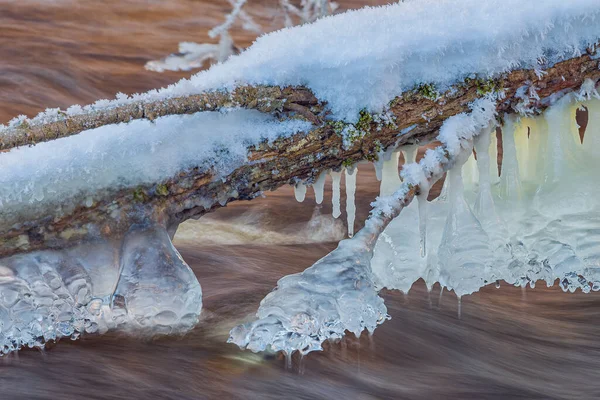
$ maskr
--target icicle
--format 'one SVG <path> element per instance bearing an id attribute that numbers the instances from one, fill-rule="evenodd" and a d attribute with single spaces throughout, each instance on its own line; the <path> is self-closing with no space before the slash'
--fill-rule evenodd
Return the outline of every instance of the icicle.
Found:
<path id="1" fill-rule="evenodd" d="M 526 157 L 528 161 L 529 167 L 526 179 L 537 185 L 543 178 L 546 163 L 545 159 L 546 153 L 548 127 L 544 117 L 542 116 L 537 116 L 539 117 L 527 119 L 527 123 L 530 130 L 529 139 L 528 153 Z"/>
<path id="2" fill-rule="evenodd" d="M 382 176 L 380 188 L 380 196 L 385 196 L 393 194 L 397 189 L 401 183 L 398 171 L 398 165 L 399 151 L 390 151 L 385 153 L 382 172 Z"/>
<path id="3" fill-rule="evenodd" d="M 498 142 L 496 128 L 490 134 L 490 144 L 488 153 L 490 158 L 490 165 L 489 167 L 491 180 L 491 184 L 494 185 L 500 182 L 498 167 Z"/>
<path id="4" fill-rule="evenodd" d="M 492 132 L 496 129 L 491 128 L 485 130 L 478 136 L 474 140 L 475 149 L 478 154 L 477 164 L 479 171 L 479 193 L 492 191 L 491 190 L 492 177 L 484 172 L 490 169 L 490 164 L 494 161 L 490 159 L 489 153 L 485 150 L 489 148 L 491 140 Z"/>
<path id="5" fill-rule="evenodd" d="M 478 193 L 474 208 L 474 213 L 481 223 L 484 229 L 494 243 L 496 248 L 504 244 L 507 236 L 507 232 L 504 223 L 497 213 L 493 197 L 491 191 L 491 178 L 486 172 L 489 168 L 491 162 L 489 154 L 486 150 L 489 149 L 491 138 L 491 133 L 496 130 L 493 126 L 481 132 L 475 139 L 475 149 L 478 155 L 477 164 L 479 171 L 479 184 Z"/>
<path id="6" fill-rule="evenodd" d="M 597 155 L 600 148 L 600 100 L 595 99 L 585 103 L 585 105 L 588 110 L 588 123 L 585 134 L 583 143 L 585 151 L 596 153 L 593 155 Z"/>
<path id="7" fill-rule="evenodd" d="M 488 237 L 466 202 L 464 196 L 464 188 L 461 174 L 463 166 L 473 149 L 465 149 L 458 157 L 454 167 L 448 172 L 447 177 L 449 181 L 449 209 L 444 230 L 438 252 L 438 257 L 440 265 L 440 283 L 452 290 L 459 296 L 478 290 L 483 284 L 486 264 L 491 258 Z"/>
<path id="8" fill-rule="evenodd" d="M 326 179 L 327 174 L 326 170 L 319 175 L 319 176 L 313 185 L 314 195 L 315 193 L 315 199 L 317 204 L 321 204 L 323 200 L 324 196 L 324 187 Z"/>
<path id="9" fill-rule="evenodd" d="M 300 182 L 294 186 L 294 191 L 295 197 L 298 202 L 303 202 L 305 198 L 307 190 L 307 186 Z"/>
<path id="10" fill-rule="evenodd" d="M 338 218 L 341 214 L 340 203 L 340 192 L 341 180 L 342 172 L 331 171 L 332 183 L 332 200 L 333 210 L 332 214 L 334 218 Z"/>
<path id="11" fill-rule="evenodd" d="M 405 163 L 406 164 L 412 163 L 416 162 L 416 159 L 419 146 L 417 145 L 407 145 L 402 147 L 402 152 L 404 157 Z"/>
<path id="12" fill-rule="evenodd" d="M 516 152 L 516 156 L 518 167 L 520 180 L 522 181 L 528 179 L 531 173 L 530 159 L 528 158 L 529 150 L 529 140 L 528 136 L 529 130 L 529 119 L 522 119 L 518 124 L 516 124 L 514 136 Z"/>
<path id="13" fill-rule="evenodd" d="M 575 123 L 575 119 L 571 105 L 572 97 L 570 95 L 565 96 L 545 112 L 545 117 L 548 127 L 548 157 L 546 166 L 545 183 L 556 182 L 560 180 L 570 172 L 577 169 L 577 158 L 575 142 L 571 133 Z"/>
<path id="14" fill-rule="evenodd" d="M 427 217 L 428 201 L 427 199 L 429 195 L 429 186 L 424 187 L 422 183 L 420 187 L 421 191 L 417 197 L 419 214 L 419 223 L 420 245 L 420 254 L 422 258 L 426 257 L 427 251 Z"/>
<path id="15" fill-rule="evenodd" d="M 426 251 L 427 242 L 426 238 L 427 234 L 426 230 L 427 224 L 427 211 L 428 203 L 427 199 L 429 195 L 430 187 L 425 185 L 424 182 L 420 185 L 420 192 L 417 197 L 418 205 L 419 235 L 419 244 L 420 254 L 423 259 L 426 256 L 427 250 Z M 406 164 L 417 162 L 416 159 L 419 146 L 417 145 L 410 145 L 402 147 L 402 150 Z"/>
<path id="16" fill-rule="evenodd" d="M 470 189 L 474 187 L 478 181 L 479 177 L 478 176 L 479 174 L 474 154 L 472 152 L 467 161 L 464 165 L 462 169 L 463 179 L 463 183 L 466 188 Z"/>
<path id="17" fill-rule="evenodd" d="M 515 143 L 515 133 L 517 124 L 516 117 L 512 115 L 505 115 L 505 124 L 502 130 L 503 150 L 503 156 L 499 192 L 501 198 L 505 200 L 519 200 L 521 196 L 521 189 L 518 164 Z"/>
<path id="18" fill-rule="evenodd" d="M 384 162 L 385 153 L 384 152 L 380 152 L 379 151 L 377 160 L 373 163 L 375 169 L 377 182 L 382 180 L 382 174 Z"/>
<path id="19" fill-rule="evenodd" d="M 356 180 L 357 172 L 357 168 L 349 168 L 345 170 L 346 194 L 346 208 L 348 228 L 348 236 L 352 237 L 354 234 L 355 210 L 356 212 L 355 202 Z"/>

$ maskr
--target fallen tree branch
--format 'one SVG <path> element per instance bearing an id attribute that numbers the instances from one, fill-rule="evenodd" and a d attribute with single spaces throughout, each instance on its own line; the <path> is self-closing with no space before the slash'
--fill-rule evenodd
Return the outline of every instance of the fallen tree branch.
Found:
<path id="1" fill-rule="evenodd" d="M 335 121 L 320 122 L 327 118 L 326 108 L 307 88 L 241 87 L 231 92 L 214 92 L 153 102 L 144 101 L 74 116 L 65 116 L 49 122 L 38 119 L 5 129 L 0 138 L 0 151 L 76 134 L 87 129 L 144 118 L 153 120 L 161 116 L 209 111 L 231 106 L 255 109 L 285 117 L 295 117 L 309 120 L 313 125 L 312 131 L 277 140 L 272 145 L 264 144 L 249 148 L 249 162 L 234 171 L 224 179 L 217 178 L 216 171 L 195 169 L 181 172 L 167 181 L 126 190 L 104 191 L 92 207 L 86 207 L 82 198 L 81 205 L 65 215 L 38 215 L 17 224 L 0 224 L 0 256 L 41 249 L 66 247 L 85 240 L 122 236 L 134 224 L 147 223 L 149 219 L 172 228 L 189 218 L 197 218 L 231 201 L 253 199 L 262 192 L 302 180 L 310 183 L 322 171 L 352 164 L 364 159 L 373 160 L 382 149 L 409 143 L 426 143 L 435 138 L 438 129 L 447 118 L 467 110 L 470 102 L 490 91 L 499 91 L 505 96 L 496 110 L 501 114 L 523 109 L 524 105 L 533 112 L 540 112 L 561 95 L 577 89 L 588 79 L 596 82 L 600 79 L 599 60 L 584 55 L 556 64 L 540 76 L 533 70 L 514 71 L 494 80 L 468 80 L 442 95 L 432 94 L 430 88 L 418 88 L 393 100 L 386 115 L 394 123 L 384 123 L 368 113 L 360 122 L 360 133 L 348 144 Z"/>

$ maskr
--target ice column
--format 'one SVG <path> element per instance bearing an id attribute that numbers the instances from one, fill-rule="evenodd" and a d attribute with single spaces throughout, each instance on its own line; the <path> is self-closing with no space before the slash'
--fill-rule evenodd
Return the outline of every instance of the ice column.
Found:
<path id="1" fill-rule="evenodd" d="M 342 172 L 331 171 L 332 183 L 332 202 L 333 210 L 332 214 L 334 218 L 338 218 L 341 214 L 340 203 L 340 192 L 341 180 Z"/>
<path id="2" fill-rule="evenodd" d="M 424 261 L 421 256 L 421 233 L 425 231 L 421 226 L 419 216 L 419 203 L 414 201 L 391 222 L 377 240 L 371 265 L 376 278 L 377 286 L 392 289 L 398 289 L 407 294 L 413 283 L 420 277 L 424 265 Z M 408 146 L 402 149 L 405 153 L 405 162 L 410 163 L 415 161 L 417 146 Z"/>
<path id="3" fill-rule="evenodd" d="M 298 202 L 303 202 L 305 198 L 307 190 L 307 186 L 300 182 L 294 186 L 294 191 L 295 197 Z"/>
<path id="4" fill-rule="evenodd" d="M 529 119 L 523 118 L 516 124 L 514 136 L 517 162 L 520 180 L 521 182 L 528 179 L 531 174 L 531 167 L 530 160 L 528 157 L 529 151 Z"/>
<path id="5" fill-rule="evenodd" d="M 321 204 L 323 200 L 324 196 L 324 189 L 327 173 L 326 171 L 322 172 L 314 183 L 313 188 L 315 196 L 315 200 L 317 204 Z"/>
<path id="6" fill-rule="evenodd" d="M 158 226 L 134 228 L 124 240 L 121 261 L 121 275 L 115 294 L 115 308 L 123 308 L 127 315 L 128 322 L 137 328 L 147 328 L 164 333 L 189 329 L 197 323 L 202 305 L 202 293 L 201 288 L 194 274 L 174 247 L 166 231 Z"/>
<path id="7" fill-rule="evenodd" d="M 351 237 L 354 235 L 354 228 L 356 207 L 355 204 L 356 178 L 358 170 L 354 168 L 347 168 L 345 171 L 346 193 L 346 208 L 347 216 L 348 232 L 348 236 Z"/>
<path id="8" fill-rule="evenodd" d="M 505 124 L 502 129 L 503 151 L 503 157 L 499 191 L 500 197 L 505 200 L 516 201 L 520 199 L 521 195 L 521 189 L 519 171 L 515 142 L 515 136 L 518 123 L 515 116 L 511 115 L 505 115 Z"/>
<path id="9" fill-rule="evenodd" d="M 393 194 L 397 189 L 401 182 L 398 171 L 399 151 L 394 150 L 390 150 L 384 154 L 384 159 L 382 173 L 382 177 L 380 187 L 380 196 L 385 196 Z"/>
<path id="10" fill-rule="evenodd" d="M 490 168 L 491 184 L 494 185 L 499 183 L 500 177 L 499 179 L 498 162 L 498 145 L 497 132 L 495 128 L 490 134 L 490 145 L 489 149 L 490 159 Z"/>
<path id="11" fill-rule="evenodd" d="M 478 178 L 479 173 L 477 165 L 474 154 L 471 154 L 468 159 L 464 165 L 462 170 L 463 178 L 463 183 L 467 189 L 471 189 L 478 183 L 479 177 Z"/>
<path id="12" fill-rule="evenodd" d="M 462 154 L 458 157 L 455 166 L 448 172 L 447 177 L 449 181 L 449 211 L 437 256 L 440 264 L 440 284 L 454 290 L 459 297 L 465 294 L 469 294 L 481 288 L 485 279 L 486 263 L 491 260 L 488 237 L 466 202 L 464 196 L 464 188 L 461 174 L 463 165 L 472 152 L 472 148 L 462 150 Z"/>

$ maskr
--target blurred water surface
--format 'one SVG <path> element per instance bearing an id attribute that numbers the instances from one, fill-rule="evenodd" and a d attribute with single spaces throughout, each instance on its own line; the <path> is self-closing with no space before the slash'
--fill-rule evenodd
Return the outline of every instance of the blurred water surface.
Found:
<path id="1" fill-rule="evenodd" d="M 392 319 L 379 328 L 373 336 L 349 337 L 303 359 L 295 356 L 292 371 L 285 368 L 283 359 L 276 355 L 253 355 L 225 342 L 230 328 L 253 315 L 260 301 L 283 275 L 301 271 L 333 249 L 345 232 L 342 222 L 332 222 L 329 189 L 323 206 L 316 209 L 311 190 L 304 204 L 296 203 L 291 188 L 283 188 L 260 200 L 233 204 L 205 218 L 183 226 L 175 243 L 198 277 L 204 292 L 203 320 L 196 329 L 184 337 L 140 338 L 114 333 L 100 337 L 90 336 L 74 342 L 64 341 L 43 352 L 27 350 L 0 359 L 0 399 L 414 399 L 595 399 L 600 395 L 600 294 L 565 294 L 557 287 L 522 290 L 504 285 L 499 289 L 491 287 L 463 299 L 461 320 L 457 316 L 457 299 L 449 292 L 440 297 L 437 285 L 431 294 L 419 283 L 408 296 L 393 292 L 383 293 Z M 75 103 L 86 104 L 119 92 L 132 93 L 166 85 L 189 73 L 159 74 L 143 70 L 144 62 L 173 52 L 180 40 L 206 41 L 208 30 L 221 20 L 230 6 L 226 1 L 188 0 L 148 0 L 96 1 L 56 0 L 0 0 L 0 122 L 20 114 L 32 115 L 47 107 L 66 107 Z M 358 171 L 357 221 L 363 221 L 378 190 L 372 167 L 364 164 Z M 276 25 L 272 2 L 251 1 L 252 11 L 266 28 Z M 248 45 L 253 37 L 237 29 L 234 33 L 239 44 Z M 358 7 L 364 1 L 341 1 L 342 7 Z"/>

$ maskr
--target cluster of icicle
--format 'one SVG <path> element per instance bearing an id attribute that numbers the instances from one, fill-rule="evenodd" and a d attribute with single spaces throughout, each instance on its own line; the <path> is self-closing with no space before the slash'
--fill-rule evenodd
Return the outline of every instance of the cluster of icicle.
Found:
<path id="1" fill-rule="evenodd" d="M 378 296 L 378 289 L 371 265 L 374 248 L 383 229 L 407 205 L 407 197 L 417 185 L 424 190 L 437 180 L 465 151 L 473 137 L 494 123 L 496 103 L 489 97 L 474 102 L 471 114 L 461 114 L 447 120 L 439 137 L 444 145 L 434 150 L 429 150 L 419 164 L 413 164 L 404 168 L 401 182 L 397 172 L 397 162 L 391 156 L 381 171 L 383 186 L 387 188 L 388 179 L 396 175 L 396 191 L 389 196 L 381 196 L 374 204 L 374 208 L 364 227 L 352 238 L 341 241 L 336 249 L 303 272 L 282 278 L 275 289 L 261 303 L 257 313 L 258 320 L 233 328 L 228 341 L 256 352 L 265 350 L 284 351 L 289 357 L 295 350 L 305 354 L 322 348 L 323 341 L 330 339 L 340 339 L 348 330 L 358 336 L 365 329 L 371 332 L 389 317 L 382 298 Z M 339 173 L 333 173 L 333 193 L 334 213 L 339 216 Z M 347 171 L 349 200 L 353 202 L 356 172 Z M 321 177 L 316 188 L 317 202 L 322 200 Z M 296 189 L 296 195 L 301 201 L 305 189 Z M 353 218 L 354 206 L 350 205 L 348 214 Z M 395 175 L 390 169 L 395 162 L 396 168 Z"/>
<path id="2" fill-rule="evenodd" d="M 82 333 L 102 333 L 110 329 L 132 330 L 149 334 L 163 334 L 183 332 L 195 326 L 198 321 L 202 305 L 202 292 L 196 277 L 173 246 L 166 230 L 159 226 L 133 227 L 122 241 L 91 243 L 67 250 L 53 251 L 41 251 L 0 259 L 0 355 L 26 347 L 43 348 L 46 343 L 66 336 L 76 340 Z"/>
<path id="3" fill-rule="evenodd" d="M 442 194 L 432 202 L 422 201 L 411 205 L 385 229 L 376 245 L 372 264 L 377 286 L 400 290 L 407 293 L 415 281 L 422 278 L 430 290 L 436 282 L 460 296 L 477 291 L 485 285 L 502 281 L 522 287 L 544 280 L 549 287 L 558 281 L 563 290 L 573 292 L 579 288 L 584 292 L 600 289 L 600 180 L 597 173 L 600 162 L 600 101 L 590 96 L 584 99 L 575 94 L 566 95 L 539 117 L 519 117 L 507 115 L 501 130 L 503 154 L 501 171 L 498 175 L 496 130 L 485 131 L 474 140 L 476 157 L 469 149 L 448 174 Z M 575 110 L 582 106 L 587 107 L 589 119 L 583 143 L 580 139 Z"/>
<path id="4" fill-rule="evenodd" d="M 600 165 L 600 101 L 592 85 L 585 84 L 593 90 L 566 95 L 541 115 L 536 117 L 505 115 L 502 129 L 496 130 L 489 105 L 483 100 L 473 106 L 473 113 L 449 118 L 439 132 L 443 147 L 427 153 L 422 162 L 403 166 L 402 175 L 397 175 L 399 152 L 403 151 L 406 162 L 415 161 L 417 147 L 409 146 L 389 152 L 376 167 L 381 186 L 381 194 L 365 227 L 352 239 L 342 241 L 336 250 L 302 273 L 285 277 L 279 281 L 276 289 L 263 300 L 257 314 L 258 320 L 232 329 L 230 341 L 254 351 L 269 349 L 290 354 L 297 350 L 303 354 L 320 349 L 323 340 L 340 338 L 346 330 L 358 335 L 365 329 L 371 332 L 387 318 L 385 305 L 376 292 L 382 288 L 397 289 L 407 293 L 415 281 L 423 279 L 430 290 L 437 283 L 461 297 L 479 290 L 482 286 L 503 281 L 521 287 L 543 281 L 549 286 L 558 281 L 563 290 L 573 292 L 579 288 L 584 292 L 600 289 L 600 181 L 597 175 Z M 441 196 L 431 202 L 427 200 L 429 189 L 444 169 L 448 171 Z M 588 109 L 589 120 L 582 144 L 576 122 L 576 110 L 582 106 Z M 416 201 L 401 209 L 401 200 L 415 183 L 421 186 Z M 502 133 L 503 153 L 501 171 L 499 175 L 496 131 Z M 334 209 L 337 201 L 339 179 L 334 175 Z M 354 185 L 351 181 L 349 198 L 353 199 Z M 395 217 L 389 224 L 382 215 Z"/>

